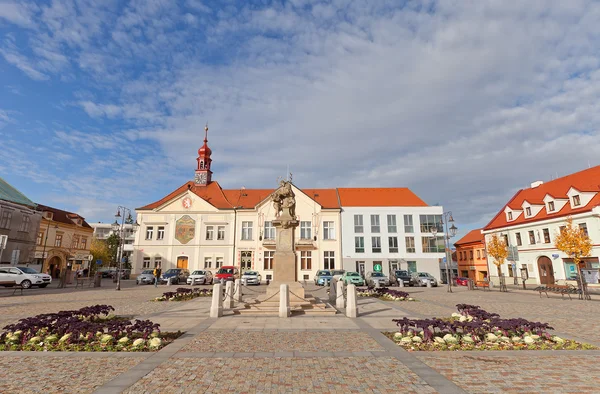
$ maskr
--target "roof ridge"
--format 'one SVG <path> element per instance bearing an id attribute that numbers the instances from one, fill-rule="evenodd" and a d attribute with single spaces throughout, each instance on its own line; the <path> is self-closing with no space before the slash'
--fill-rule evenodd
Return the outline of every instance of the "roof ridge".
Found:
<path id="1" fill-rule="evenodd" d="M 30 199 L 12 185 L 5 180 L 4 178 L 0 177 L 0 182 L 7 186 L 11 191 L 15 193 L 20 197 L 26 202 L 31 203 L 32 208 L 37 206 L 37 204 Z M 17 203 L 19 203 L 20 205 L 20 203 L 16 201 L 11 201 Z M 27 205 L 29 204 L 24 204 Z"/>
<path id="2" fill-rule="evenodd" d="M 502 209 L 498 211 L 498 213 L 489 221 L 487 225 L 486 225 L 482 228 L 484 231 L 503 213 L 504 209 L 512 203 L 516 198 L 524 189 L 519 189 L 508 202 L 504 205 Z"/>
<path id="3" fill-rule="evenodd" d="M 221 195 L 228 204 L 233 208 L 234 206 L 227 198 L 223 190 L 218 182 L 219 181 L 213 181 L 210 183 L 215 183 L 217 187 L 220 192 Z"/>

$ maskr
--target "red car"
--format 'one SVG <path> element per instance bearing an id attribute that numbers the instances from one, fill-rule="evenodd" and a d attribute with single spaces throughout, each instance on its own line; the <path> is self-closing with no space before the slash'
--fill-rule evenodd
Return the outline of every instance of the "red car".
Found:
<path id="1" fill-rule="evenodd" d="M 237 267 L 231 266 L 222 266 L 217 272 L 215 276 L 214 277 L 214 281 L 218 283 L 222 279 L 226 281 L 234 281 L 235 279 L 239 279 L 239 271 Z"/>
<path id="2" fill-rule="evenodd" d="M 458 286 L 468 286 L 469 278 L 463 277 L 458 277 L 456 280 L 457 287 Z"/>

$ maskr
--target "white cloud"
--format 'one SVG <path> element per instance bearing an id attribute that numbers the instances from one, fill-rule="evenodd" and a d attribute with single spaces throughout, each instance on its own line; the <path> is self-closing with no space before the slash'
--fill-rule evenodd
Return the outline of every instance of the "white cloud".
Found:
<path id="1" fill-rule="evenodd" d="M 19 69 L 31 78 L 35 80 L 45 80 L 49 78 L 46 74 L 42 73 L 33 66 L 31 64 L 27 57 L 21 55 L 17 53 L 6 50 L 0 49 L 0 52 L 6 61 Z"/>
<path id="2" fill-rule="evenodd" d="M 13 1 L 7 0 L 0 0 L 0 20 L 3 19 L 7 21 L 23 27 L 32 27 L 33 25 L 32 17 L 33 7 L 26 3 L 22 2 L 18 3 Z"/>

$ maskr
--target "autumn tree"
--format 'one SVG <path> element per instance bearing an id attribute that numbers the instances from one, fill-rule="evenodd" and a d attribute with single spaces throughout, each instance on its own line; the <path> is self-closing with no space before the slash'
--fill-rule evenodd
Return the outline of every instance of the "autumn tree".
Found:
<path id="1" fill-rule="evenodd" d="M 104 240 L 96 238 L 93 238 L 90 247 L 90 253 L 92 254 L 94 262 L 100 260 L 107 263 L 111 261 L 111 253 L 107 242 Z M 92 266 L 92 271 L 95 272 L 95 262 Z"/>
<path id="2" fill-rule="evenodd" d="M 491 256 L 494 260 L 493 262 L 497 267 L 498 274 L 500 278 L 501 290 L 506 290 L 505 287 L 504 280 L 501 267 L 508 255 L 508 249 L 506 244 L 504 240 L 497 234 L 493 234 L 487 244 L 487 252 L 488 256 Z"/>
<path id="3" fill-rule="evenodd" d="M 566 224 L 555 237 L 555 244 L 556 248 L 571 257 L 576 267 L 582 292 L 586 292 L 585 286 L 583 286 L 582 268 L 582 258 L 590 256 L 592 248 L 592 242 L 588 235 L 579 226 L 573 225 L 573 221 L 571 217 L 567 217 Z"/>

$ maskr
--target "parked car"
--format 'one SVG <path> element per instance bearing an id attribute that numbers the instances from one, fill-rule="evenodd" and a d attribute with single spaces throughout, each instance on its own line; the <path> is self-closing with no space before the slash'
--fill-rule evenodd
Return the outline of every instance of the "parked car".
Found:
<path id="1" fill-rule="evenodd" d="M 242 280 L 246 280 L 247 285 L 252 285 L 250 284 L 259 285 L 261 284 L 261 276 L 258 272 L 254 271 L 245 271 L 242 276 Z"/>
<path id="2" fill-rule="evenodd" d="M 167 283 L 171 277 L 171 284 L 175 284 L 186 283 L 188 278 L 190 274 L 187 269 L 177 268 L 173 268 L 168 270 L 162 274 L 160 279 L 160 283 Z"/>
<path id="3" fill-rule="evenodd" d="M 390 282 L 389 278 L 382 273 L 380 272 L 368 272 L 365 279 L 367 285 L 370 286 L 374 286 L 377 284 L 374 282 L 379 282 L 380 287 L 381 286 L 389 286 Z"/>
<path id="4" fill-rule="evenodd" d="M 459 286 L 468 286 L 469 280 L 469 278 L 463 277 L 460 277 L 456 278 L 456 285 Z"/>
<path id="5" fill-rule="evenodd" d="M 213 276 L 211 271 L 205 270 L 196 270 L 191 273 L 187 279 L 187 285 L 204 284 L 212 284 L 213 282 Z"/>
<path id="6" fill-rule="evenodd" d="M 121 279 L 130 279 L 131 270 L 129 269 L 121 269 L 120 271 L 120 275 Z M 111 278 L 115 279 L 117 270 L 116 268 L 115 270 L 113 270 L 111 274 Z"/>
<path id="7" fill-rule="evenodd" d="M 320 285 L 325 286 L 332 280 L 333 276 L 331 271 L 327 270 L 322 270 L 318 271 L 314 278 L 315 285 Z"/>
<path id="8" fill-rule="evenodd" d="M 417 273 L 413 273 L 413 278 L 417 281 L 417 285 L 422 286 L 427 286 L 427 283 L 430 282 L 432 287 L 437 287 L 438 283 L 436 279 L 430 274 L 426 272 L 419 272 Z"/>
<path id="9" fill-rule="evenodd" d="M 340 280 L 342 276 L 346 271 L 344 270 L 332 270 L 332 275 L 334 280 L 336 281 Z"/>
<path id="10" fill-rule="evenodd" d="M 400 281 L 402 281 L 405 287 L 406 286 L 411 286 L 411 287 L 418 283 L 413 277 L 410 272 L 411 271 L 403 270 L 396 270 L 394 273 L 395 280 L 396 284 L 400 285 Z"/>
<path id="11" fill-rule="evenodd" d="M 102 278 L 111 278 L 113 277 L 116 270 L 115 268 L 103 268 L 97 271 L 102 274 Z"/>
<path id="12" fill-rule="evenodd" d="M 136 277 L 136 285 L 145 284 L 154 284 L 155 280 L 153 270 L 145 270 Z"/>
<path id="13" fill-rule="evenodd" d="M 360 286 L 364 286 L 365 282 L 364 280 L 358 272 L 346 271 L 342 276 L 340 280 L 346 284 L 352 284 Z"/>
<path id="14" fill-rule="evenodd" d="M 234 280 L 239 278 L 239 271 L 237 267 L 231 266 L 222 266 L 217 272 L 215 276 L 214 277 L 216 281 L 220 281 L 223 279 L 226 281 L 234 281 Z"/>
<path id="15" fill-rule="evenodd" d="M 49 275 L 40 273 L 32 268 L 26 267 L 2 267 L 0 270 L 0 282 L 10 282 L 14 281 L 16 285 L 19 285 L 24 288 L 27 289 L 33 286 L 38 286 L 42 288 L 47 287 L 51 283 L 52 279 Z"/>

